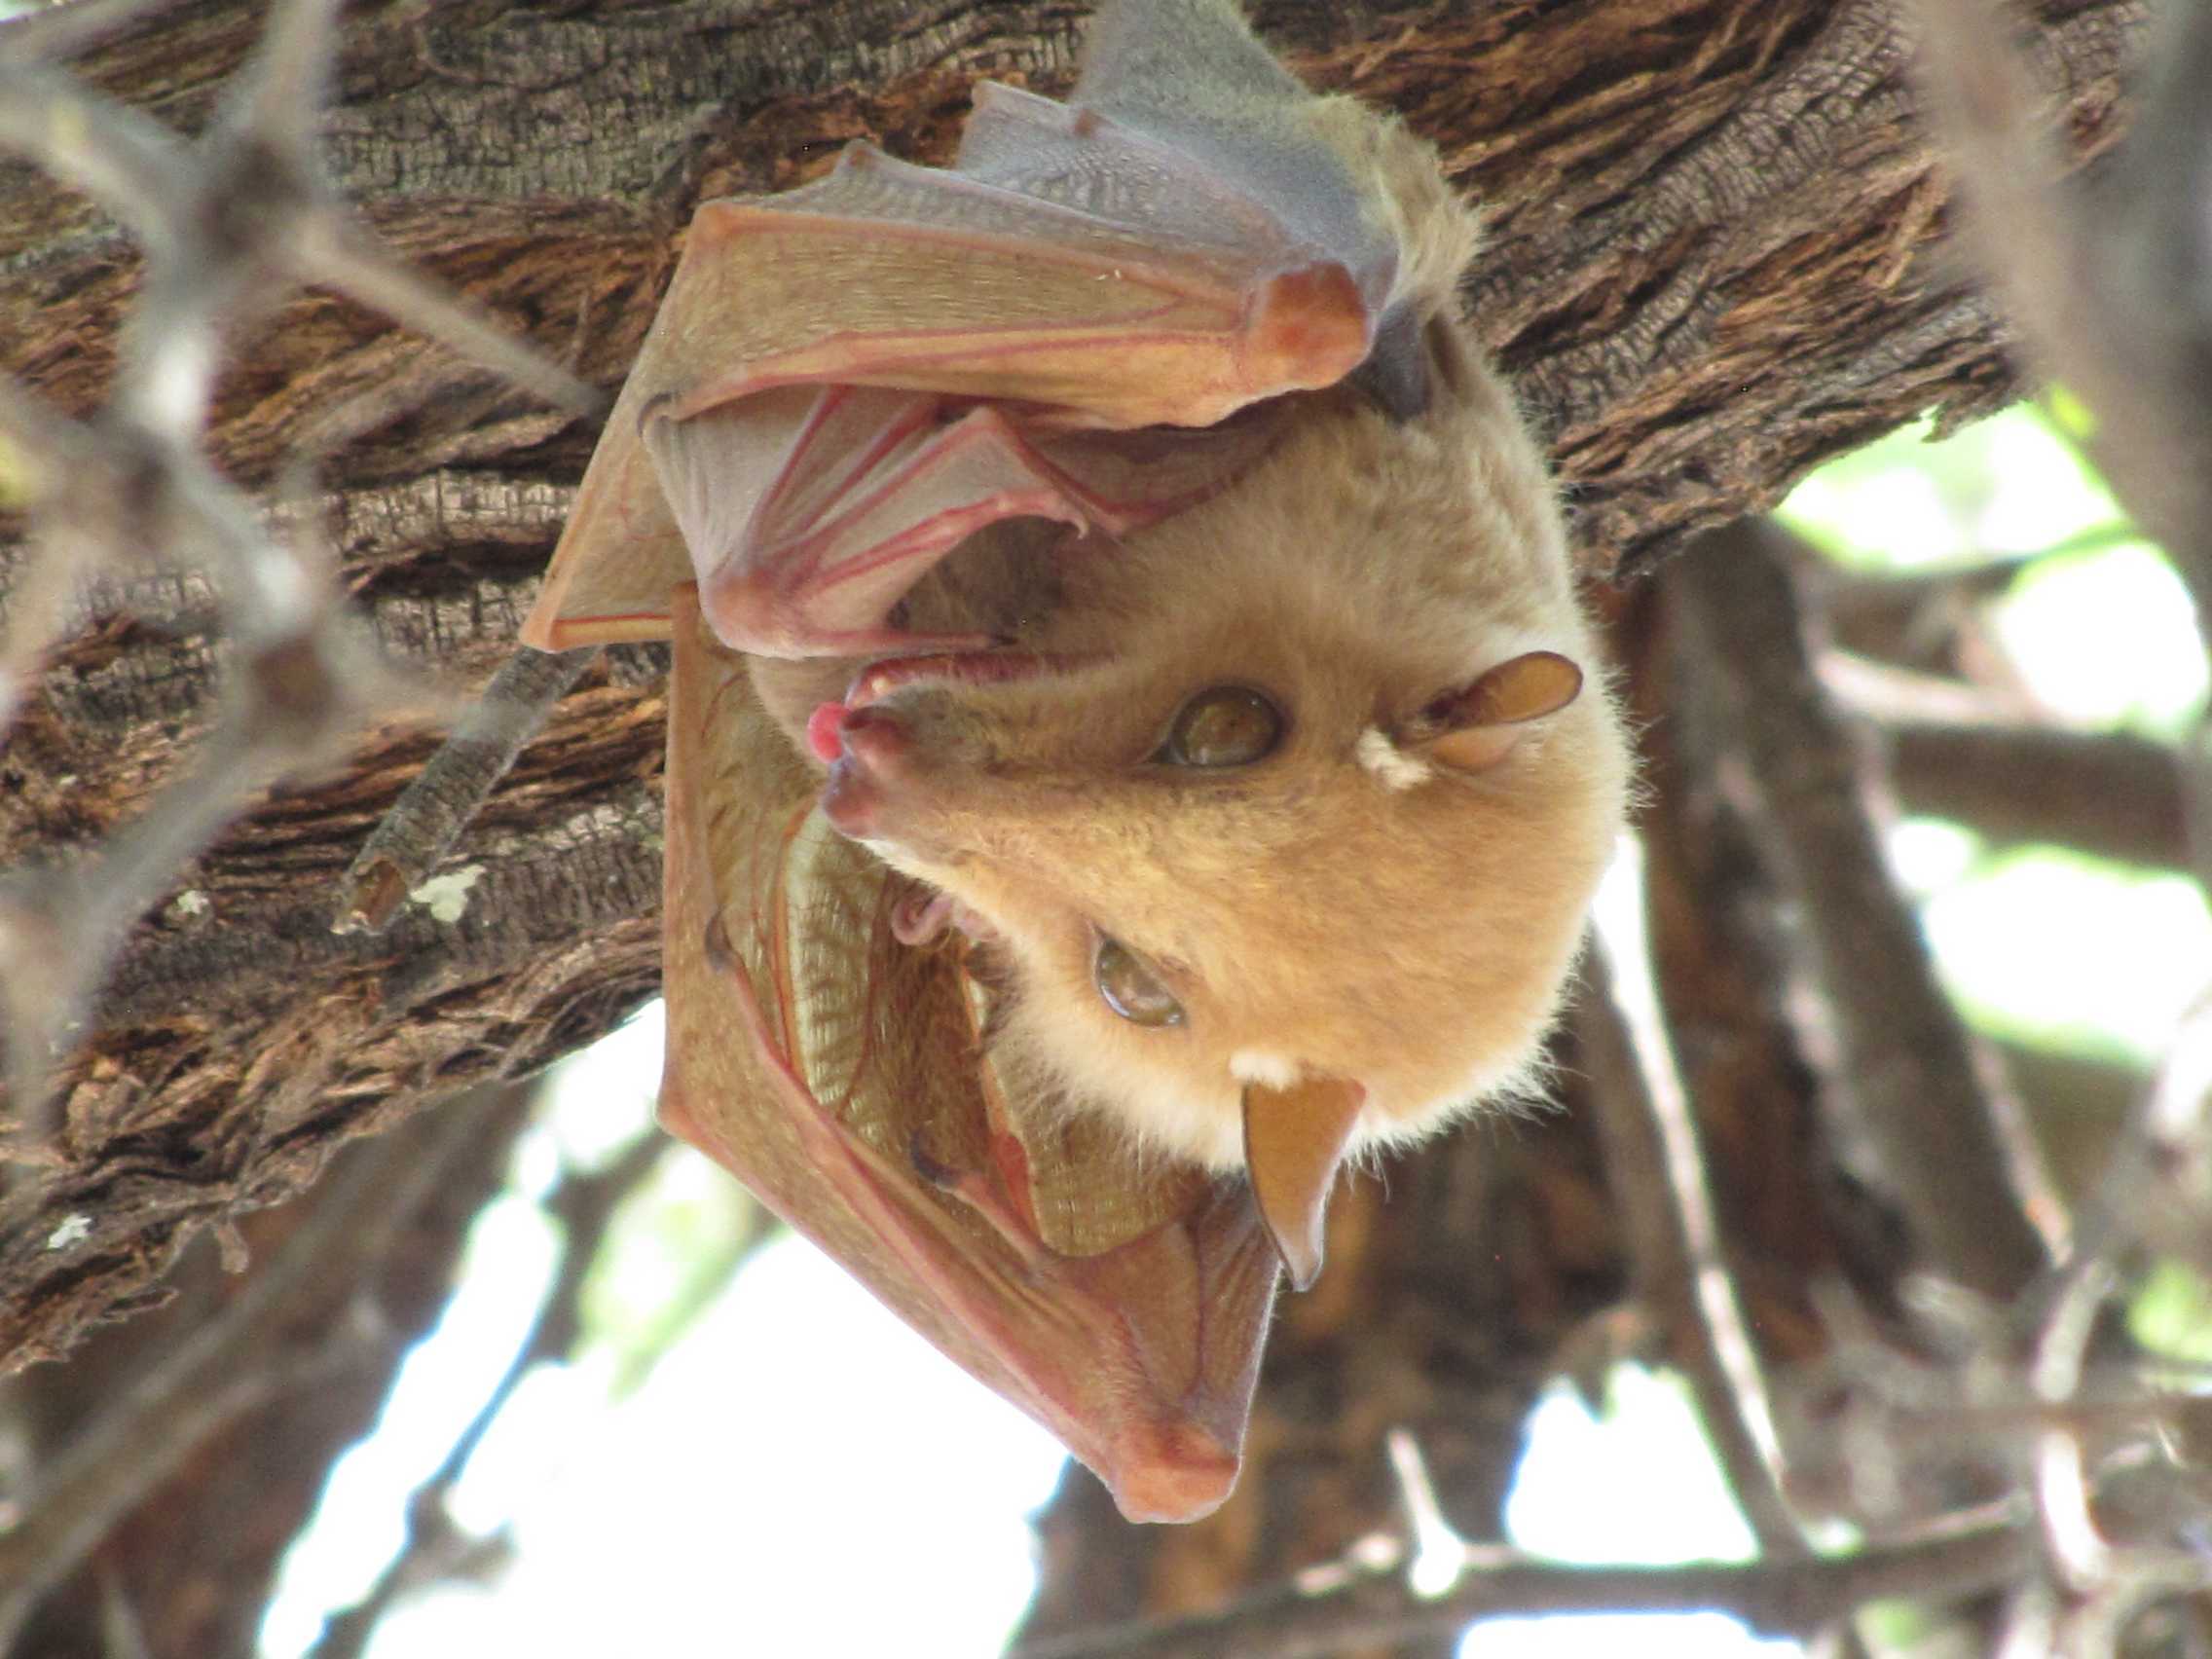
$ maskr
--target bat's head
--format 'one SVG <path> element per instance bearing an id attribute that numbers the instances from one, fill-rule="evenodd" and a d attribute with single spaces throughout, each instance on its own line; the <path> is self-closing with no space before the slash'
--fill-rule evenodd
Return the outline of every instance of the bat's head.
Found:
<path id="1" fill-rule="evenodd" d="M 1585 908 L 1621 822 L 1627 772 L 1624 743 L 1572 592 L 1548 487 L 1515 422 L 1496 431 L 1478 420 L 1398 426 L 1346 401 L 1310 408 L 1267 463 L 1222 497 L 1116 544 L 1072 544 L 1058 562 L 1059 603 L 1007 652 L 875 664 L 809 734 L 831 770 L 824 803 L 833 824 L 944 895 L 912 928 L 953 923 L 986 943 L 1008 987 L 993 1023 L 993 1059 L 1033 1099 L 1110 1111 L 1142 1141 L 1222 1169 L 1247 1165 L 1295 1277 L 1317 1268 L 1319 1213 L 1342 1157 L 1427 1133 L 1459 1107 L 1509 1091 L 1528 1075 L 1579 943 Z"/>

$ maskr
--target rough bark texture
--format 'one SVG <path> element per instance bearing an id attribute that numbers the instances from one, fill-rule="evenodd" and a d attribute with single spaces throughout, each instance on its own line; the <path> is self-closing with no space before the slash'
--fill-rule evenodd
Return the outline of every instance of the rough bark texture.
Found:
<path id="1" fill-rule="evenodd" d="M 1943 251 L 1945 189 L 1913 120 L 1901 24 L 1876 0 L 1467 0 L 1411 5 L 1280 0 L 1256 16 L 1302 74 L 1403 111 L 1493 215 L 1468 301 L 1554 444 L 1591 573 L 1641 573 L 1701 530 L 1767 506 L 1809 467 L 1930 409 L 1963 420 L 2013 395 L 2001 330 Z M 195 865 L 134 935 L 60 1080 L 66 1124 L 52 1161 L 0 1220 L 0 1352 L 12 1368 L 62 1355 L 216 1219 L 297 1193 L 346 1139 L 389 1128 L 431 1098 L 531 1070 L 609 1028 L 655 989 L 662 692 L 649 676 L 597 670 L 565 701 L 455 858 L 481 870 L 456 922 L 413 908 L 379 938 L 333 936 L 334 881 L 436 740 L 416 726 L 367 733 L 339 775 L 278 790 Z M 339 181 L 391 244 L 602 386 L 619 381 L 698 200 L 793 184 L 856 135 L 923 161 L 942 159 L 977 74 L 1056 91 L 1068 82 L 1082 9 L 980 0 L 523 5 L 364 6 L 350 18 L 327 145 Z M 1051 1535 L 1084 1567 L 1054 1579 L 1042 1628 L 1202 1602 L 1268 1570 L 1324 1557 L 1393 1516 L 1381 1430 L 1416 1426 L 1461 1527 L 1491 1532 L 1525 1405 L 1581 1321 L 1618 1298 L 1625 1271 L 1587 1132 L 1571 1118 L 1466 1132 L 1345 1206 L 1322 1290 L 1294 1307 L 1274 1341 L 1243 1496 L 1210 1526 L 1166 1536 L 1098 1528 L 1096 1489 L 1070 1490 Z M 318 514 L 383 641 L 433 684 L 478 684 L 512 641 L 595 435 L 343 300 L 306 298 L 242 346 L 212 426 L 223 465 L 260 487 L 304 453 L 317 463 Z M 1708 823 L 1661 856 L 1661 948 L 1710 992 L 1715 1134 L 1772 1358 L 1815 1350 L 1803 1283 L 1831 1261 L 1879 1280 L 1880 1228 L 1857 1239 L 1815 1218 L 1853 1211 L 1803 1187 L 1806 1076 L 1723 899 L 1752 866 Z M 113 595 L 62 647 L 0 756 L 0 866 L 79 856 L 138 813 L 200 730 L 218 654 L 202 594 L 160 592 Z M 27 166 L 0 164 L 0 367 L 81 418 L 98 408 L 138 258 L 108 221 Z M 85 61 L 93 83 L 189 132 L 257 38 L 259 5 L 182 4 Z M 2122 71 L 2144 9 L 2130 0 L 2067 0 L 2036 9 L 2033 42 L 2077 154 L 2091 158 L 2119 135 Z"/>

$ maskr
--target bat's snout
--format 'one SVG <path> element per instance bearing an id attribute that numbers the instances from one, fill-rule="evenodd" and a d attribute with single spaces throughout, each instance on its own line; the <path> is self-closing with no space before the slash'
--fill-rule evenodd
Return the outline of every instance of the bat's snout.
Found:
<path id="1" fill-rule="evenodd" d="M 833 757 L 821 802 L 826 817 L 841 834 L 863 840 L 879 834 L 887 797 L 886 780 L 898 777 L 910 749 L 910 735 L 894 715 L 873 708 L 847 710 L 838 705 L 825 705 L 809 723 L 809 735 L 820 754 L 834 742 Z"/>

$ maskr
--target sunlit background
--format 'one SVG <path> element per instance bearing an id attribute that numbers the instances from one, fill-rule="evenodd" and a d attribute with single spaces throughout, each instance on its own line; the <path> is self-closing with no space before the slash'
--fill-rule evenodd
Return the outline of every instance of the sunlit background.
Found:
<path id="1" fill-rule="evenodd" d="M 1050 1495 L 1062 1460 L 1051 1439 L 907 1332 L 811 1248 L 786 1235 L 749 1250 L 760 1219 L 736 1186 L 698 1157 L 679 1150 L 627 1208 L 586 1298 L 587 1338 L 572 1365 L 538 1367 L 519 1387 L 467 1465 L 452 1507 L 465 1529 L 511 1537 L 513 1556 L 486 1584 L 439 1586 L 400 1604 L 376 1632 L 374 1659 L 526 1651 L 542 1655 L 735 1651 L 711 1634 L 723 1625 L 762 1654 L 983 1655 L 997 1650 L 1018 1619 L 1035 1582 L 1027 1515 Z M 1818 474 L 1791 497 L 1784 516 L 1848 568 L 1917 571 L 2054 547 L 1992 605 L 1991 625 L 2028 696 L 2063 720 L 2170 738 L 2193 719 L 2206 687 L 2189 599 L 2158 553 L 2133 535 L 2054 424 L 2021 408 L 1936 447 L 1904 432 Z M 401 1545 L 403 1508 L 509 1365 L 554 1265 L 559 1232 L 539 1203 L 565 1170 L 603 1162 L 647 1124 L 661 1044 L 658 1007 L 559 1071 L 539 1124 L 521 1145 L 507 1195 L 477 1222 L 454 1304 L 408 1362 L 376 1432 L 338 1464 L 313 1527 L 292 1550 L 262 1639 L 270 1659 L 304 1654 L 329 1611 L 358 1601 Z M 1957 825 L 1904 822 L 1891 844 L 1949 985 L 1985 1028 L 2046 1046 L 2148 1063 L 2212 974 L 2212 919 L 2194 882 L 2051 849 L 1989 851 Z M 1668 1375 L 1620 1369 L 1597 1419 L 1562 1384 L 1537 1405 L 1505 1519 L 1515 1544 L 1557 1561 L 1659 1564 L 1750 1558 L 1753 1547 L 1681 1387 Z M 1712 1616 L 1486 1621 L 1464 1641 L 1468 1657 L 1794 1653 Z M 2156 1341 L 2200 1353 L 2209 1319 L 2201 1284 L 2166 1274 L 2136 1313 Z"/>

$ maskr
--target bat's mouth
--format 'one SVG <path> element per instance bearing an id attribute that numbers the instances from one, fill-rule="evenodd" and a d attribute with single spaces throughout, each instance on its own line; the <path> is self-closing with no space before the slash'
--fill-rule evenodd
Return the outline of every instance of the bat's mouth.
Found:
<path id="1" fill-rule="evenodd" d="M 990 651 L 901 655 L 879 659 L 865 666 L 851 682 L 841 702 L 820 704 L 806 724 L 807 744 L 817 757 L 829 764 L 837 761 L 844 753 L 843 732 L 849 718 L 912 684 L 997 685 L 1031 681 L 1067 673 L 1099 659 L 1094 653 Z"/>
<path id="2" fill-rule="evenodd" d="M 912 683 L 999 684 L 1031 680 L 1070 671 L 1095 659 L 1088 653 L 1048 653 L 996 650 L 946 654 L 921 654 L 884 658 L 868 664 L 856 677 L 847 690 L 844 705 L 849 711 L 865 708 Z"/>

